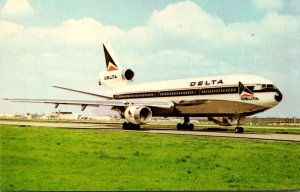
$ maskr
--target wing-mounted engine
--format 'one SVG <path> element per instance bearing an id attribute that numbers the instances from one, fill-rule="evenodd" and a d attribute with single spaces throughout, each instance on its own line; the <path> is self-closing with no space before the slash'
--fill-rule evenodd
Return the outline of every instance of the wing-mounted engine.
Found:
<path id="1" fill-rule="evenodd" d="M 212 121 L 217 124 L 221 126 L 231 126 L 236 124 L 238 119 L 238 117 L 208 117 L 208 120 L 211 121 Z"/>
<path id="2" fill-rule="evenodd" d="M 124 113 L 125 119 L 129 122 L 138 125 L 145 124 L 150 122 L 152 118 L 152 112 L 150 108 L 149 107 L 139 106 L 131 106 L 127 108 Z"/>
<path id="3" fill-rule="evenodd" d="M 135 74 L 133 70 L 129 69 L 125 69 L 122 71 L 118 70 L 108 71 L 104 71 L 100 73 L 99 78 L 99 85 L 106 87 L 110 87 L 108 88 L 119 86 L 123 86 L 133 81 L 135 76 Z"/>

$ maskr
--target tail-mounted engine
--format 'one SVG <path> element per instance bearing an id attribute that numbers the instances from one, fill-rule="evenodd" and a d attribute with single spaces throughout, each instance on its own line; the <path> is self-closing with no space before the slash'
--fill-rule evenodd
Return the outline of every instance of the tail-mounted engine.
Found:
<path id="1" fill-rule="evenodd" d="M 126 120 L 130 122 L 131 123 L 139 125 L 141 124 L 145 124 L 151 121 L 152 117 L 152 112 L 150 108 L 149 107 L 131 106 L 126 109 L 124 115 Z"/>
<path id="2" fill-rule="evenodd" d="M 135 74 L 133 70 L 129 69 L 126 69 L 122 71 L 122 77 L 125 81 L 126 80 L 130 82 L 134 80 L 134 78 Z"/>
<path id="3" fill-rule="evenodd" d="M 135 74 L 133 70 L 129 69 L 125 69 L 122 71 L 118 70 L 108 71 L 104 71 L 100 73 L 99 78 L 99 85 L 106 87 L 113 87 L 125 85 L 133 81 L 135 76 Z"/>

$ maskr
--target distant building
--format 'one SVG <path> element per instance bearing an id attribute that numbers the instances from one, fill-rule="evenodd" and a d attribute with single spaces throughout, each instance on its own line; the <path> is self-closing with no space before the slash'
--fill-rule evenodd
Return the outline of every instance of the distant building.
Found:
<path id="1" fill-rule="evenodd" d="M 265 118 L 251 117 L 247 117 L 245 121 L 245 124 L 254 125 L 300 125 L 300 118 L 293 117 L 291 118 L 285 118 L 269 117 Z"/>
<path id="2" fill-rule="evenodd" d="M 78 114 L 74 114 L 71 112 L 64 112 L 58 111 L 60 112 L 51 112 L 46 116 L 48 120 L 78 120 L 80 119 L 80 115 Z"/>

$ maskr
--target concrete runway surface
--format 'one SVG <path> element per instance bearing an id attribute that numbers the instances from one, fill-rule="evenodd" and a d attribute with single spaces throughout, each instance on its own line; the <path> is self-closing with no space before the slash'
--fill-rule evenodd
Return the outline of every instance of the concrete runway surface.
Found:
<path id="1" fill-rule="evenodd" d="M 146 129 L 141 128 L 140 130 L 123 130 L 120 123 L 83 123 L 53 122 L 45 122 L 23 121 L 10 121 L 0 120 L 0 124 L 6 124 L 24 126 L 37 126 L 57 128 L 80 129 L 99 129 L 104 130 L 127 131 L 131 132 L 154 133 L 162 134 L 185 135 L 197 136 L 218 137 L 226 137 L 230 138 L 249 139 L 264 140 L 277 141 L 296 142 L 300 142 L 300 135 L 290 134 L 283 134 L 261 133 L 248 133 L 238 134 L 230 132 L 218 132 L 196 131 L 198 130 L 190 131 L 179 131 L 175 129 L 159 129 L 159 124 L 157 129 Z"/>

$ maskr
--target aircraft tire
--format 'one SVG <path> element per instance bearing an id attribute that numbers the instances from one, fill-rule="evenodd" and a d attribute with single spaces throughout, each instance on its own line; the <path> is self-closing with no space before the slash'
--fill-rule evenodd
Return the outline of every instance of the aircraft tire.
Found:
<path id="1" fill-rule="evenodd" d="M 182 124 L 180 123 L 178 123 L 176 127 L 178 131 L 179 130 L 182 130 Z"/>
<path id="2" fill-rule="evenodd" d="M 128 130 L 129 128 L 129 126 L 127 122 L 124 122 L 123 124 L 123 128 L 124 130 Z"/>
<path id="3" fill-rule="evenodd" d="M 136 130 L 140 130 L 140 125 L 135 125 L 134 129 Z"/>
<path id="4" fill-rule="evenodd" d="M 140 129 L 140 125 L 132 124 L 134 123 L 128 123 L 128 129 L 131 130 L 139 130 Z"/>
<path id="5" fill-rule="evenodd" d="M 241 127 L 236 127 L 235 129 L 235 133 L 243 133 L 244 131 L 245 130 Z"/>
<path id="6" fill-rule="evenodd" d="M 193 129 L 194 131 L 194 125 L 192 124 L 188 124 L 188 130 L 192 131 Z"/>
<path id="7" fill-rule="evenodd" d="M 189 125 L 185 123 L 183 124 L 182 125 L 182 130 L 188 130 L 188 127 Z"/>

